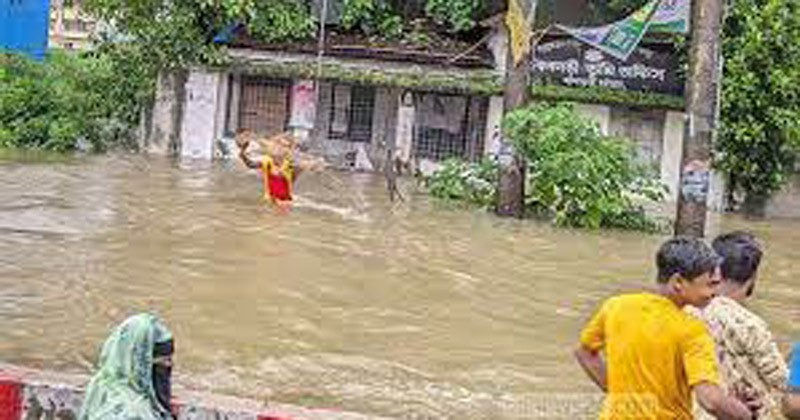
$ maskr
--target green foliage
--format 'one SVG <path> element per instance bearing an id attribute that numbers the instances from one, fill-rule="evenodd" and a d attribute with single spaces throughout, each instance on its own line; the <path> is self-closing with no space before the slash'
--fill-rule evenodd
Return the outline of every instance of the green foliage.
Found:
<path id="1" fill-rule="evenodd" d="M 495 202 L 496 198 L 499 168 L 496 162 L 489 160 L 484 160 L 478 163 L 465 162 L 457 159 L 451 159 L 444 162 L 441 168 L 432 175 L 426 179 L 426 184 L 432 196 L 442 199 L 463 201 L 483 207 L 489 207 Z"/>
<path id="2" fill-rule="evenodd" d="M 159 68 L 184 68 L 192 64 L 205 61 L 214 54 L 206 39 L 213 30 L 208 25 L 206 15 L 210 15 L 209 6 L 203 6 L 203 3 L 195 4 L 162 0 L 87 0 L 84 5 L 89 12 L 104 22 L 113 22 L 116 33 L 109 36 L 113 42 L 119 33 L 131 38 L 134 42 L 149 50 L 148 58 Z"/>
<path id="3" fill-rule="evenodd" d="M 656 201 L 661 200 L 665 189 L 645 166 L 636 162 L 632 145 L 624 139 L 603 136 L 595 123 L 582 117 L 568 104 L 548 105 L 540 104 L 514 111 L 506 116 L 502 127 L 520 154 L 525 157 L 528 165 L 526 192 L 526 206 L 535 213 L 552 219 L 556 225 L 591 228 L 609 227 L 642 230 L 653 230 L 657 228 L 656 222 L 648 217 L 639 202 L 645 199 Z"/>
<path id="4" fill-rule="evenodd" d="M 149 59 L 159 69 L 184 69 L 196 64 L 217 64 L 224 59 L 220 48 L 212 42 L 214 36 L 231 22 L 244 22 L 253 36 L 262 42 L 279 42 L 309 38 L 314 34 L 315 24 L 307 3 L 302 0 L 194 0 L 177 2 L 168 0 L 86 0 L 84 6 L 88 12 L 105 22 L 113 22 L 116 32 L 122 34 L 150 52 Z"/>
<path id="5" fill-rule="evenodd" d="M 658 202 L 662 200 L 666 189 L 659 181 L 650 168 L 637 162 L 632 144 L 624 139 L 603 136 L 596 124 L 578 115 L 570 104 L 546 105 L 540 104 L 512 112 L 504 119 L 504 130 L 529 165 L 525 197 L 527 209 L 532 213 L 548 219 L 560 226 L 588 228 L 616 228 L 647 231 L 660 231 L 664 226 L 647 215 L 643 206 L 644 201 Z M 426 180 L 429 192 L 436 198 L 462 201 L 488 208 L 496 201 L 499 173 L 497 162 L 486 160 L 479 163 L 469 163 L 457 160 L 447 160 L 441 168 Z"/>
<path id="6" fill-rule="evenodd" d="M 552 85 L 532 85 L 532 97 L 539 99 L 551 101 L 570 101 L 588 103 L 596 103 L 610 105 L 620 105 L 681 110 L 685 110 L 685 101 L 682 97 L 664 94 L 623 90 L 597 86 L 585 87 L 571 87 Z"/>
<path id="7" fill-rule="evenodd" d="M 272 42 L 307 39 L 315 33 L 315 23 L 305 2 L 298 0 L 273 0 L 269 1 L 254 1 L 253 12 L 246 21 L 251 35 L 264 42 Z"/>
<path id="8" fill-rule="evenodd" d="M 108 56 L 96 54 L 83 56 L 52 52 L 44 63 L 35 62 L 23 57 L 14 55 L 0 55 L 0 141 L 0 147 L 41 149 L 57 151 L 68 151 L 76 147 L 76 143 L 80 138 L 96 150 L 118 144 L 130 144 L 139 110 L 131 103 L 135 100 L 131 95 L 132 80 L 124 77 L 135 77 L 135 73 L 126 73 L 127 69 L 121 68 Z"/>
<path id="9" fill-rule="evenodd" d="M 426 7 L 426 12 L 436 23 L 445 27 L 451 32 L 461 32 L 473 29 L 476 25 L 479 18 L 484 11 L 487 5 L 487 1 L 477 0 L 427 0 Z"/>
<path id="10" fill-rule="evenodd" d="M 724 78 L 722 88 L 722 126 L 717 143 L 716 166 L 727 174 L 730 189 L 745 194 L 745 201 L 751 200 L 761 202 L 782 187 L 793 170 L 800 144 L 800 41 L 800 3 L 793 0 L 737 0 L 729 12 L 724 28 L 723 53 L 725 57 Z"/>
<path id="11" fill-rule="evenodd" d="M 262 62 L 248 69 L 251 73 L 278 78 L 319 78 L 323 80 L 333 80 L 358 84 L 366 84 L 401 87 L 415 89 L 439 90 L 450 93 L 459 92 L 486 95 L 502 94 L 502 81 L 496 72 L 489 70 L 473 70 L 468 73 L 411 69 L 400 71 L 386 71 L 379 69 L 363 69 L 332 63 L 325 63 L 321 66 L 308 62 L 285 63 L 275 62 Z"/>
<path id="12" fill-rule="evenodd" d="M 380 0 L 344 0 L 344 8 L 341 20 L 342 27 L 347 31 L 358 30 L 369 36 L 376 36 L 385 39 L 399 39 L 403 36 L 404 30 L 404 25 L 402 17 L 395 12 L 388 3 Z"/>
<path id="13" fill-rule="evenodd" d="M 86 53 L 85 59 L 91 59 L 105 63 L 106 71 L 95 74 L 96 79 L 95 90 L 97 94 L 102 95 L 105 115 L 131 126 L 138 124 L 141 110 L 153 97 L 155 93 L 155 82 L 158 70 L 153 61 L 149 59 L 150 51 L 135 43 L 125 42 L 101 44 L 95 51 Z"/>

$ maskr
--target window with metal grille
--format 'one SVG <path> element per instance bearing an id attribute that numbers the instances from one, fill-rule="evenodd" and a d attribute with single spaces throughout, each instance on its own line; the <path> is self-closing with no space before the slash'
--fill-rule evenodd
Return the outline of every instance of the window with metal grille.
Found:
<path id="1" fill-rule="evenodd" d="M 486 115 L 489 101 L 485 98 L 435 94 L 421 94 L 417 103 L 415 121 L 414 151 L 416 158 L 440 161 L 452 158 L 459 158 L 467 160 L 477 160 L 482 154 Z"/>
<path id="2" fill-rule="evenodd" d="M 370 86 L 334 84 L 331 89 L 329 139 L 357 142 L 370 142 L 372 137 L 372 128 L 375 106 L 375 88 Z"/>
<path id="3" fill-rule="evenodd" d="M 272 136 L 285 131 L 289 115 L 289 106 L 290 84 L 286 81 L 246 76 L 242 78 L 239 114 L 239 128 L 251 130 L 265 136 Z"/>

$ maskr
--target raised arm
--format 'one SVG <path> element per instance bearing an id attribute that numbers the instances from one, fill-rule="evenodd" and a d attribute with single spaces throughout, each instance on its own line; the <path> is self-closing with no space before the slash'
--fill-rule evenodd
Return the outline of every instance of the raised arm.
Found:
<path id="1" fill-rule="evenodd" d="M 246 140 L 240 144 L 240 149 L 239 156 L 243 163 L 249 168 L 253 169 L 257 169 L 261 166 L 260 162 L 252 159 L 248 156 L 246 152 L 250 142 Z"/>

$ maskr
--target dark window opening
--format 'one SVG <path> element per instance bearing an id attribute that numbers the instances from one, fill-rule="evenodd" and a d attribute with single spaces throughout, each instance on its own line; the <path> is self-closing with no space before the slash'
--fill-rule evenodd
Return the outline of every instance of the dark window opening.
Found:
<path id="1" fill-rule="evenodd" d="M 329 139 L 369 143 L 372 137 L 372 128 L 375 105 L 375 88 L 370 86 L 334 84 L 331 89 Z"/>
<path id="2" fill-rule="evenodd" d="M 458 158 L 466 160 L 477 160 L 482 155 L 486 116 L 488 105 L 487 98 L 449 95 L 429 94 L 422 94 L 419 99 L 416 110 L 414 153 L 417 159 L 428 159 L 436 161 L 440 161 L 452 158 Z"/>

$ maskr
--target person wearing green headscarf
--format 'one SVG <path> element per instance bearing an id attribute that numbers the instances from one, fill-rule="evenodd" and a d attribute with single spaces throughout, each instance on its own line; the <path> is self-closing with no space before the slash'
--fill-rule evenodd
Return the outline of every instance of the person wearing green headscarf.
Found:
<path id="1" fill-rule="evenodd" d="M 171 333 L 157 316 L 150 314 L 139 314 L 129 318 L 115 328 L 103 345 L 97 371 L 89 383 L 78 420 L 156 420 L 173 419 L 170 411 L 172 355 L 174 351 L 174 341 Z"/>

